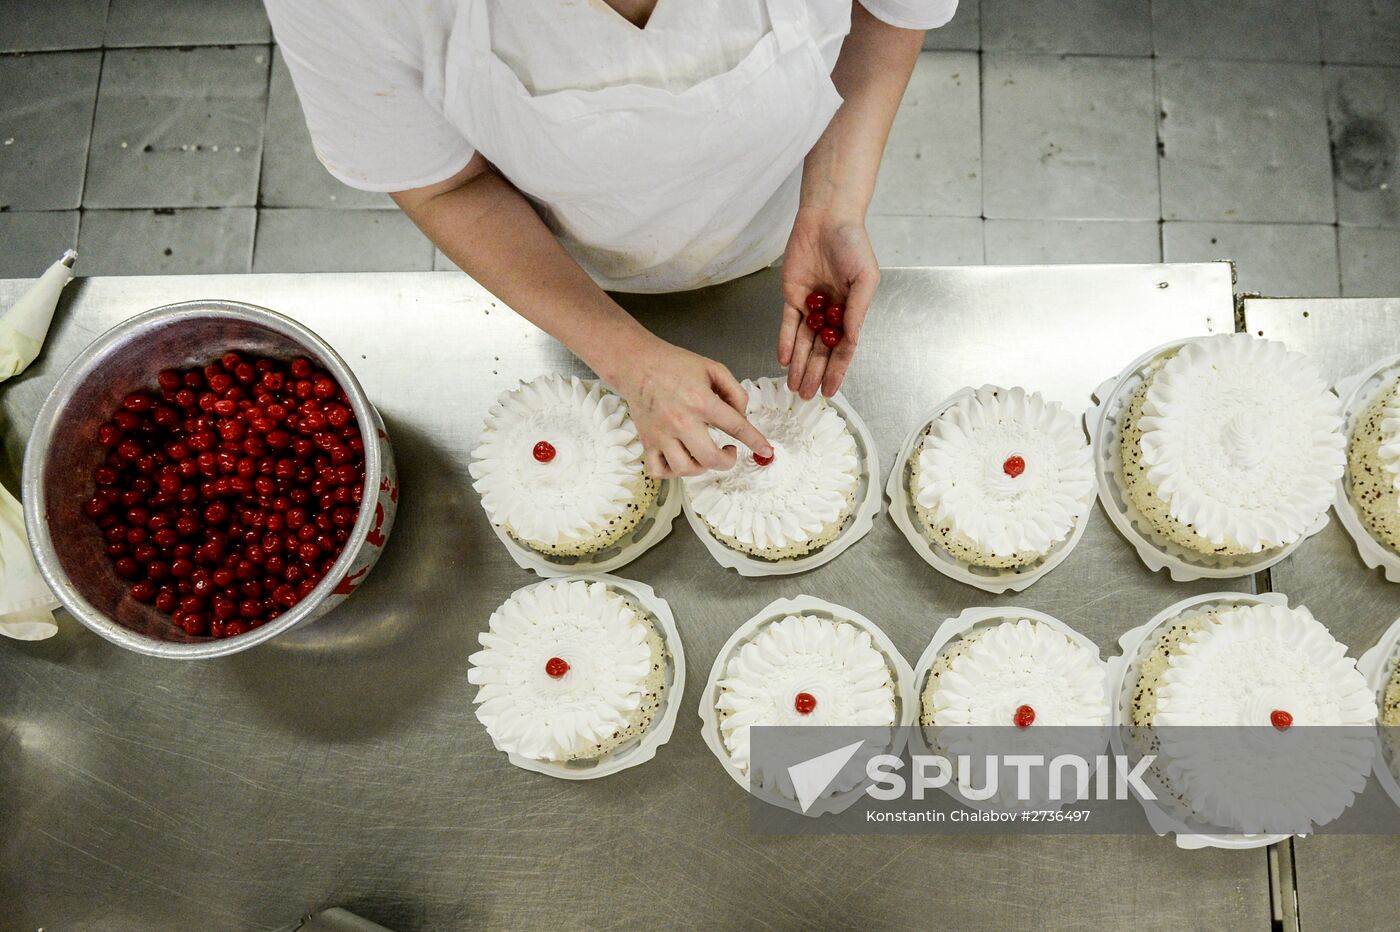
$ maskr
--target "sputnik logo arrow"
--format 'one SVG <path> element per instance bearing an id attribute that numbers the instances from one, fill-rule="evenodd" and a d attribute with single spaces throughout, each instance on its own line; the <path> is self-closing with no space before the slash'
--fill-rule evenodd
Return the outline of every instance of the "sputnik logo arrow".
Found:
<path id="1" fill-rule="evenodd" d="M 805 814 L 865 742 L 861 740 L 788 767 L 788 774 L 793 783 L 801 810 Z"/>

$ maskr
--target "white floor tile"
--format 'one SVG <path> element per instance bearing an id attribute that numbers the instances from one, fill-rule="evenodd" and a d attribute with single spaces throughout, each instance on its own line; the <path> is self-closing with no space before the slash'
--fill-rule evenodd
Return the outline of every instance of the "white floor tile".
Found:
<path id="1" fill-rule="evenodd" d="M 79 256 L 76 271 L 83 275 L 190 274 L 245 273 L 251 270 L 255 209 L 237 208 L 154 210 L 87 210 L 83 214 L 79 239 Z"/>
<path id="2" fill-rule="evenodd" d="M 870 211 L 875 214 L 933 216 L 980 216 L 982 208 L 981 149 L 977 55 L 964 52 L 922 52 L 887 142 Z"/>
<path id="3" fill-rule="evenodd" d="M 1339 248 L 1341 265 L 1342 293 L 1349 297 L 1400 297 L 1400 229 L 1341 227 L 1339 231 Z"/>
<path id="4" fill-rule="evenodd" d="M 97 50 L 0 57 L 0 206 L 16 210 L 46 210 L 76 208 L 80 204 L 102 53 Z"/>
<path id="5" fill-rule="evenodd" d="M 974 218 L 872 216 L 867 219 L 867 228 L 879 262 L 882 266 L 957 265 L 983 265 L 982 220 Z"/>
<path id="6" fill-rule="evenodd" d="M 253 272 L 316 271 L 427 271 L 433 268 L 433 246 L 403 213 L 397 210 L 264 209 L 260 211 L 253 262 Z"/>
<path id="7" fill-rule="evenodd" d="M 329 174 L 316 158 L 294 85 L 280 50 L 275 49 L 273 55 L 260 188 L 260 202 L 265 207 L 390 208 L 395 206 L 387 194 L 361 191 L 348 187 Z"/>
<path id="8" fill-rule="evenodd" d="M 1162 214 L 1166 220 L 1201 220 L 1333 223 L 1335 212 L 1321 68 L 1315 65 L 1205 61 L 1157 60 L 1160 107 Z"/>
<path id="9" fill-rule="evenodd" d="M 987 220 L 984 230 L 986 262 L 997 265 L 1100 263 L 1156 263 L 1161 261 L 1159 224 L 1154 221 Z"/>
<path id="10" fill-rule="evenodd" d="M 1327 66 L 1324 70 L 1329 88 L 1328 106 L 1338 218 L 1342 224 L 1400 227 L 1400 101 L 1400 68 Z"/>
<path id="11" fill-rule="evenodd" d="M 1136 56 L 1150 55 L 1152 50 L 1151 19 L 1148 0 L 1042 0 L 1033 4 L 1021 0 L 982 0 L 982 48 L 987 51 L 1038 52 Z"/>
<path id="12" fill-rule="evenodd" d="M 225 48 L 108 50 L 99 91 L 84 201 L 84 207 L 158 207 L 251 206 L 255 203 L 263 137 L 270 54 L 266 45 Z"/>
<path id="13" fill-rule="evenodd" d="M 1151 0 L 1155 52 L 1161 57 L 1316 62 L 1322 59 L 1317 0 Z"/>
<path id="14" fill-rule="evenodd" d="M 983 55 L 984 171 L 984 215 L 990 218 L 1065 219 L 1157 219 L 1159 215 L 1153 87 L 1151 60 L 1102 57 L 1061 57 L 987 53 Z"/>
<path id="15" fill-rule="evenodd" d="M 79 215 L 77 210 L 65 211 L 23 212 L 0 212 L 0 278 L 35 278 L 61 256 L 66 249 L 76 247 L 78 240 Z"/>
<path id="16" fill-rule="evenodd" d="M 271 39 L 270 27 L 261 0 L 128 0 L 111 0 L 107 21 L 105 44 L 109 47 L 207 45 L 266 43 Z"/>
<path id="17" fill-rule="evenodd" d="M 1237 291 L 1257 292 L 1272 297 L 1305 296 L 1336 296 L 1339 292 L 1339 275 L 1335 226 L 1329 225 L 1167 222 L 1163 226 L 1163 250 L 1167 262 L 1186 262 L 1228 259 L 1236 263 Z"/>
<path id="18" fill-rule="evenodd" d="M 1400 65 L 1400 0 L 1320 0 L 1321 29 L 1324 61 L 1331 63 L 1375 64 Z"/>

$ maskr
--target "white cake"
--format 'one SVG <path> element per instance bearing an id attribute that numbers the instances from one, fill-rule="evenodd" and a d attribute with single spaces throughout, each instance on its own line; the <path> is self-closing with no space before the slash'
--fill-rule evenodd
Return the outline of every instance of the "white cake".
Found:
<path id="1" fill-rule="evenodd" d="M 645 732 L 664 702 L 667 653 L 662 638 L 648 614 L 628 596 L 601 582 L 561 579 L 517 591 L 490 617 L 489 630 L 480 635 L 481 650 L 471 655 L 468 682 L 480 687 L 475 697 L 476 713 L 499 750 L 536 760 L 558 762 L 599 758 Z"/>
<path id="2" fill-rule="evenodd" d="M 1280 343 L 1239 334 L 1204 337 L 1153 363 L 1149 374 L 1130 402 L 1121 437 L 1121 476 L 1127 497 L 1154 531 L 1183 548 L 1203 554 L 1234 555 L 1258 553 L 1286 546 L 1305 536 L 1330 506 L 1346 460 L 1340 405 L 1306 357 L 1288 350 Z"/>
<path id="3" fill-rule="evenodd" d="M 1235 605 L 1188 613 L 1166 626 L 1140 668 L 1129 711 L 1131 723 L 1159 755 L 1152 772 L 1169 788 L 1169 799 L 1206 824 L 1244 832 L 1305 831 L 1310 824 L 1321 825 L 1342 813 L 1364 781 L 1370 766 L 1370 742 L 1365 730 L 1377 720 L 1376 698 L 1344 648 L 1307 609 L 1272 605 Z M 1313 728 L 1301 745 L 1266 738 L 1299 726 L 1356 726 L 1352 728 Z M 1150 736 L 1143 736 L 1143 726 L 1154 726 Z M 1256 738 L 1243 729 L 1253 726 Z"/>
<path id="4" fill-rule="evenodd" d="M 1400 724 L 1400 667 L 1397 667 L 1391 674 L 1384 691 L 1380 715 L 1380 723 L 1391 728 Z"/>
<path id="5" fill-rule="evenodd" d="M 1075 417 L 1037 393 L 988 386 L 960 400 L 933 420 L 911 455 L 909 491 L 924 536 L 963 562 L 976 566 L 1002 568 L 1025 567 L 1042 559 L 1058 544 L 1067 539 L 1092 506 L 1095 494 L 1095 478 L 1089 445 Z"/>
<path id="6" fill-rule="evenodd" d="M 1096 652 L 1047 623 L 1022 618 L 976 628 L 947 645 L 934 662 L 922 695 L 920 723 L 926 726 L 1087 726 L 1101 726 L 1109 723 L 1106 671 Z"/>
<path id="7" fill-rule="evenodd" d="M 895 673 L 882 653 L 875 647 L 870 633 L 848 622 L 838 622 L 808 615 L 790 615 L 766 625 L 728 661 L 719 684 L 718 707 L 723 744 L 735 765 L 747 774 L 750 764 L 750 727 L 757 726 L 825 725 L 892 727 L 897 721 Z"/>
<path id="8" fill-rule="evenodd" d="M 1351 501 L 1372 536 L 1393 550 L 1400 552 L 1400 376 L 1390 380 L 1357 419 L 1349 445 L 1348 468 Z"/>
<path id="9" fill-rule="evenodd" d="M 525 546 L 549 555 L 587 555 L 607 548 L 635 529 L 657 496 L 659 485 L 644 469 L 642 443 L 622 399 L 597 383 L 553 375 L 541 377 L 502 394 L 487 416 L 480 443 L 473 452 L 470 473 L 489 520 Z"/>
<path id="10" fill-rule="evenodd" d="M 843 416 L 823 397 L 804 400 L 770 377 L 742 383 L 749 396 L 747 417 L 775 449 L 771 462 L 761 463 L 744 444 L 716 432 L 716 441 L 738 449 L 735 467 L 683 479 L 684 490 L 692 509 L 716 539 L 736 550 L 768 560 L 792 559 L 812 552 L 836 539 L 855 509 L 862 465 L 855 439 Z"/>

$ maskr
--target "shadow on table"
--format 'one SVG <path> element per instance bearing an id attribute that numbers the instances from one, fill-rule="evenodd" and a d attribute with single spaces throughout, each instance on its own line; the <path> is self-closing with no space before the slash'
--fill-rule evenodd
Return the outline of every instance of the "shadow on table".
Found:
<path id="1" fill-rule="evenodd" d="M 401 497 L 395 525 L 380 561 L 352 597 L 324 618 L 229 660 L 230 686 L 244 691 L 277 727 L 327 741 L 362 738 L 388 731 L 426 705 L 455 677 L 465 677 L 469 632 L 462 624 L 452 623 L 442 588 L 464 578 L 460 566 L 466 554 L 496 545 L 488 530 L 469 520 L 469 480 L 456 474 L 449 456 L 425 436 L 401 422 L 387 424 L 400 474 Z"/>

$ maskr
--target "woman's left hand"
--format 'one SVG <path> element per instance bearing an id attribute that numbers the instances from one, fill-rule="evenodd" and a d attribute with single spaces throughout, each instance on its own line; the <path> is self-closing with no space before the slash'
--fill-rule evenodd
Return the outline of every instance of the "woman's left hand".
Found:
<path id="1" fill-rule="evenodd" d="M 778 362 L 788 369 L 787 386 L 807 400 L 815 396 L 819 387 L 828 398 L 839 389 L 856 350 L 860 333 L 879 280 L 879 269 L 862 217 L 841 216 L 826 208 L 803 206 L 798 211 L 784 257 L 782 271 L 784 307 L 779 339 Z M 813 291 L 825 292 L 834 303 L 844 304 L 843 339 L 830 350 L 806 324 L 806 297 Z"/>

